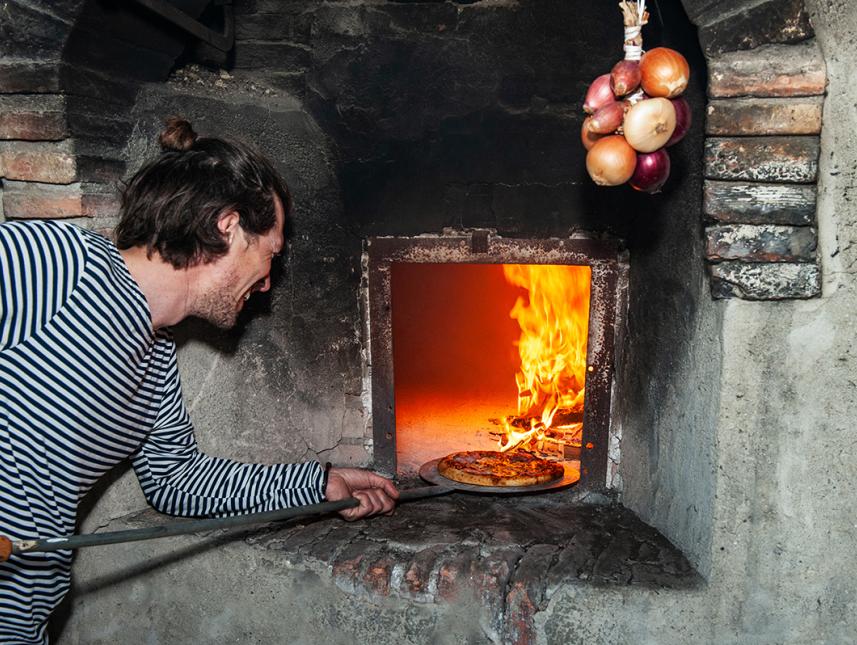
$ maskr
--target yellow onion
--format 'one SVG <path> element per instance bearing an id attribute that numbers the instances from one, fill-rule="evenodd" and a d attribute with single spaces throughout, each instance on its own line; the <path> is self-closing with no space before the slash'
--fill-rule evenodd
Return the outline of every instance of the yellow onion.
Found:
<path id="1" fill-rule="evenodd" d="M 586 158 L 586 165 L 588 173 L 595 183 L 601 186 L 616 186 L 626 183 L 634 173 L 637 157 L 636 153 L 622 135 L 608 135 L 597 141 L 589 151 Z"/>
<path id="2" fill-rule="evenodd" d="M 591 149 L 597 141 L 606 135 L 599 134 L 592 132 L 589 126 L 592 117 L 587 117 L 584 121 L 581 130 L 581 140 L 584 147 L 587 151 Z"/>
<path id="3" fill-rule="evenodd" d="M 634 105 L 626 112 L 623 123 L 624 136 L 632 147 L 639 152 L 650 153 L 664 146 L 673 134 L 676 126 L 676 111 L 671 101 L 665 98 L 654 98 L 641 101 Z"/>
<path id="4" fill-rule="evenodd" d="M 689 80 L 689 64 L 683 55 L 672 49 L 664 47 L 658 47 L 645 53 L 640 62 L 641 85 L 648 96 L 673 98 L 681 94 L 687 87 Z"/>

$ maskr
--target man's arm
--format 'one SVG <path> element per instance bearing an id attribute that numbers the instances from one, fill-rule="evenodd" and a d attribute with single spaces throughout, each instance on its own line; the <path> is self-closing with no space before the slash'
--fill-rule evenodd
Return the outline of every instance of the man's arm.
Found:
<path id="1" fill-rule="evenodd" d="M 169 341 L 168 366 L 162 401 L 154 429 L 132 458 L 132 463 L 147 499 L 158 511 L 181 516 L 223 516 L 278 509 L 321 502 L 326 498 L 332 501 L 353 496 L 362 502 L 360 507 L 343 512 L 343 518 L 354 519 L 368 515 L 392 510 L 393 500 L 397 494 L 391 482 L 373 473 L 355 469 L 332 469 L 329 474 L 327 491 L 323 490 L 324 470 L 318 462 L 273 465 L 249 464 L 206 455 L 199 451 L 193 432 L 193 427 L 183 401 L 175 359 L 175 345 Z"/>

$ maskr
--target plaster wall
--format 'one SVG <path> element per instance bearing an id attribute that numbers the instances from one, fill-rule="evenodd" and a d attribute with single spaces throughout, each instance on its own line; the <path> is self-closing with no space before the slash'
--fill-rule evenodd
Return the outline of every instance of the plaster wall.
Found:
<path id="1" fill-rule="evenodd" d="M 857 119 L 857 95 L 853 83 L 853 61 L 857 55 L 857 16 L 849 2 L 812 1 L 806 2 L 827 62 L 830 81 L 825 107 L 820 166 L 818 220 L 825 293 L 817 300 L 759 304 L 729 300 L 724 313 L 724 362 L 718 435 L 718 479 L 712 584 L 737 596 L 733 629 L 766 642 L 852 642 L 857 629 L 853 619 L 855 566 L 852 553 L 856 537 L 854 490 L 857 477 L 853 412 L 857 397 L 855 383 L 855 265 L 857 249 L 854 244 L 857 212 L 851 199 L 857 177 L 857 142 L 853 134 Z"/>

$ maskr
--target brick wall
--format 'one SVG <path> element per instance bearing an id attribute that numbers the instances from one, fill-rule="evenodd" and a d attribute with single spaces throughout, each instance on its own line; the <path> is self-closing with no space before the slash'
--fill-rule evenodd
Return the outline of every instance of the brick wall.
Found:
<path id="1" fill-rule="evenodd" d="M 103 3 L 77 0 L 9 0 L 0 5 L 0 217 L 7 219 L 82 218 L 76 223 L 108 233 L 115 224 L 117 184 L 126 171 L 122 154 L 133 125 L 126 118 L 141 82 L 164 80 L 185 45 L 185 36 L 170 28 L 158 17 L 130 2 L 122 11 Z M 185 0 L 183 8 L 196 16 L 207 0 Z"/>
<path id="2" fill-rule="evenodd" d="M 824 61 L 802 0 L 737 1 L 733 0 L 683 0 L 689 15 L 699 28 L 699 36 L 709 67 L 704 176 L 703 212 L 706 219 L 706 259 L 710 268 L 712 295 L 717 298 L 737 297 L 758 300 L 814 297 L 820 294 L 820 268 L 817 257 L 816 202 L 819 149 L 823 99 L 827 81 Z"/>

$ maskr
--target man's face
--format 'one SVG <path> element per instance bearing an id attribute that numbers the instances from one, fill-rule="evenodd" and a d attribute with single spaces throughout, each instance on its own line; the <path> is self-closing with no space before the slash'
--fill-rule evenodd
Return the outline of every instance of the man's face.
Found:
<path id="1" fill-rule="evenodd" d="M 207 265 L 206 285 L 198 296 L 193 313 L 219 327 L 225 329 L 233 327 L 244 304 L 255 290 L 263 292 L 270 290 L 270 274 L 272 258 L 280 253 L 283 247 L 284 211 L 280 198 L 274 196 L 276 219 L 274 227 L 265 234 L 258 236 L 247 235 L 239 226 L 229 228 L 226 233 L 231 245 L 227 254 Z"/>

